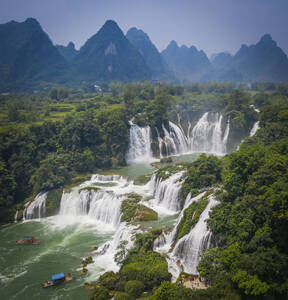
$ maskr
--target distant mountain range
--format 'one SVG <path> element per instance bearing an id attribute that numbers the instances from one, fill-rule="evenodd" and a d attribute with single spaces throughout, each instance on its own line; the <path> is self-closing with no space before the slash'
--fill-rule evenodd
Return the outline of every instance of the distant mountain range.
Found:
<path id="1" fill-rule="evenodd" d="M 80 86 L 84 84 L 91 84 L 115 81 L 133 81 L 156 80 L 181 83 L 213 81 L 231 81 L 247 83 L 254 82 L 288 82 L 288 60 L 287 56 L 269 34 L 264 35 L 256 45 L 243 45 L 235 55 L 225 52 L 213 55 L 210 61 L 204 51 L 198 49 L 194 46 L 188 47 L 184 45 L 179 47 L 175 41 L 171 41 L 167 48 L 160 53 L 145 32 L 134 27 L 129 30 L 125 36 L 115 21 L 108 20 L 96 34 L 89 38 L 78 52 L 71 41 L 67 46 L 54 45 L 47 34 L 43 30 L 37 20 L 29 18 L 24 22 L 17 22 L 13 21 L 0 25 L 0 92 L 21 91 L 48 87 L 53 85 Z"/>

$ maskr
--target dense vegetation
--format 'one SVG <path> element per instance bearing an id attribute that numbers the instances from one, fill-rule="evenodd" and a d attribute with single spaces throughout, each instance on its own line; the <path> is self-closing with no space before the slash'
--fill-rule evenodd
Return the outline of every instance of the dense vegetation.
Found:
<path id="1" fill-rule="evenodd" d="M 288 292 L 287 283 L 288 275 L 287 271 L 288 261 L 287 251 L 288 247 L 288 238 L 287 234 L 288 224 L 287 212 L 288 208 L 288 183 L 287 179 L 288 161 L 288 141 L 287 137 L 288 129 L 288 99 L 284 97 L 279 97 L 263 108 L 260 116 L 261 128 L 255 139 L 250 139 L 240 147 L 240 150 L 224 158 L 225 167 L 223 174 L 224 190 L 218 197 L 221 202 L 212 212 L 209 222 L 210 227 L 217 238 L 219 247 L 206 252 L 200 264 L 199 269 L 204 276 L 214 281 L 216 285 L 222 286 L 231 284 L 231 288 L 239 290 L 239 295 L 249 299 L 257 296 L 261 299 L 265 296 L 271 299 L 287 299 Z"/>

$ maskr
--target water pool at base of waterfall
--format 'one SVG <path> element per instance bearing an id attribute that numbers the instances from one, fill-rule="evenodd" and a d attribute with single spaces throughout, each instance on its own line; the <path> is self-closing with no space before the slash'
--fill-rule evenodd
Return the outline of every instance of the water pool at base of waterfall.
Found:
<path id="1" fill-rule="evenodd" d="M 81 268 L 81 258 L 90 255 L 90 247 L 98 246 L 111 238 L 111 234 L 101 234 L 91 225 L 74 225 L 63 228 L 54 226 L 49 224 L 49 220 L 39 222 L 33 221 L 0 227 L 0 238 L 1 242 L 0 251 L 0 285 L 1 299 L 17 299 L 21 300 L 40 299 L 88 299 L 89 291 L 84 288 L 84 282 L 90 278 L 80 276 L 76 269 Z M 72 282 L 49 288 L 43 289 L 41 285 L 43 281 L 50 280 L 52 274 L 62 273 L 71 273 L 75 278 Z M 26 235 L 33 235 L 41 240 L 40 245 L 22 245 L 16 244 L 16 239 L 20 239 Z"/>

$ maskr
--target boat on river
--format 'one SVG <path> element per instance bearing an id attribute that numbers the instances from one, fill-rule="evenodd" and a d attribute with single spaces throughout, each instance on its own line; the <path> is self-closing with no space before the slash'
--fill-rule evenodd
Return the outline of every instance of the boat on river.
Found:
<path id="1" fill-rule="evenodd" d="M 26 244 L 24 245 L 33 244 L 40 244 L 40 240 L 39 240 L 33 236 L 24 236 L 23 239 L 17 240 L 16 241 L 17 244 Z"/>
<path id="2" fill-rule="evenodd" d="M 64 273 L 58 273 L 60 274 L 55 274 L 51 276 L 51 280 L 48 280 L 43 283 L 42 282 L 42 287 L 45 288 L 50 287 L 73 280 L 73 278 L 71 274 L 69 272 L 66 276 Z"/>

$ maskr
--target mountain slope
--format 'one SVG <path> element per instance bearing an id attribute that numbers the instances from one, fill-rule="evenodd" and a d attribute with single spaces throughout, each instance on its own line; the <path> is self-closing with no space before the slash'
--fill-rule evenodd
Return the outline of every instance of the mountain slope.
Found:
<path id="1" fill-rule="evenodd" d="M 1 25 L 0 26 L 0 78 L 2 79 L 0 83 L 0 91 L 15 90 L 19 89 L 22 90 L 40 83 L 41 82 L 57 82 L 63 75 L 66 70 L 67 65 L 64 59 L 60 54 L 47 35 L 42 29 L 40 25 L 35 19 L 29 18 L 25 22 L 19 23 L 14 21 Z"/>
<path id="2" fill-rule="evenodd" d="M 168 65 L 172 70 L 175 74 L 176 78 L 184 82 L 202 81 L 204 76 L 209 72 L 212 68 L 211 64 L 204 51 L 198 51 L 196 47 L 192 46 L 189 48 L 184 45 L 179 47 L 175 41 L 171 41 L 167 48 L 161 52 L 162 56 Z"/>
<path id="3" fill-rule="evenodd" d="M 60 53 L 67 61 L 71 61 L 77 54 L 78 52 L 75 48 L 75 46 L 73 42 L 68 42 L 70 43 L 66 46 L 60 45 L 56 45 L 56 47 Z"/>
<path id="4" fill-rule="evenodd" d="M 237 74 L 238 78 L 238 81 L 247 82 L 271 82 L 288 81 L 288 60 L 287 56 L 283 51 L 271 37 L 269 34 L 265 34 L 256 45 L 248 46 L 244 44 L 226 66 L 223 66 L 222 71 L 217 75 L 217 79 L 222 81 L 234 79 L 235 80 L 237 78 L 231 78 L 231 73 Z"/>
<path id="5" fill-rule="evenodd" d="M 120 80 L 124 81 L 139 80 L 145 80 L 150 78 L 150 72 L 142 56 L 126 38 L 116 22 L 109 19 L 97 33 L 90 38 L 88 40 L 80 50 L 78 54 L 73 61 L 75 69 L 81 77 L 89 81 L 105 81 Z"/>
<path id="6" fill-rule="evenodd" d="M 174 78 L 171 72 L 166 64 L 155 46 L 151 41 L 148 35 L 143 31 L 134 27 L 129 29 L 126 35 L 126 37 L 130 42 L 140 53 L 143 57 L 147 65 L 151 71 L 152 77 L 154 79 L 160 79 L 165 80 Z"/>

